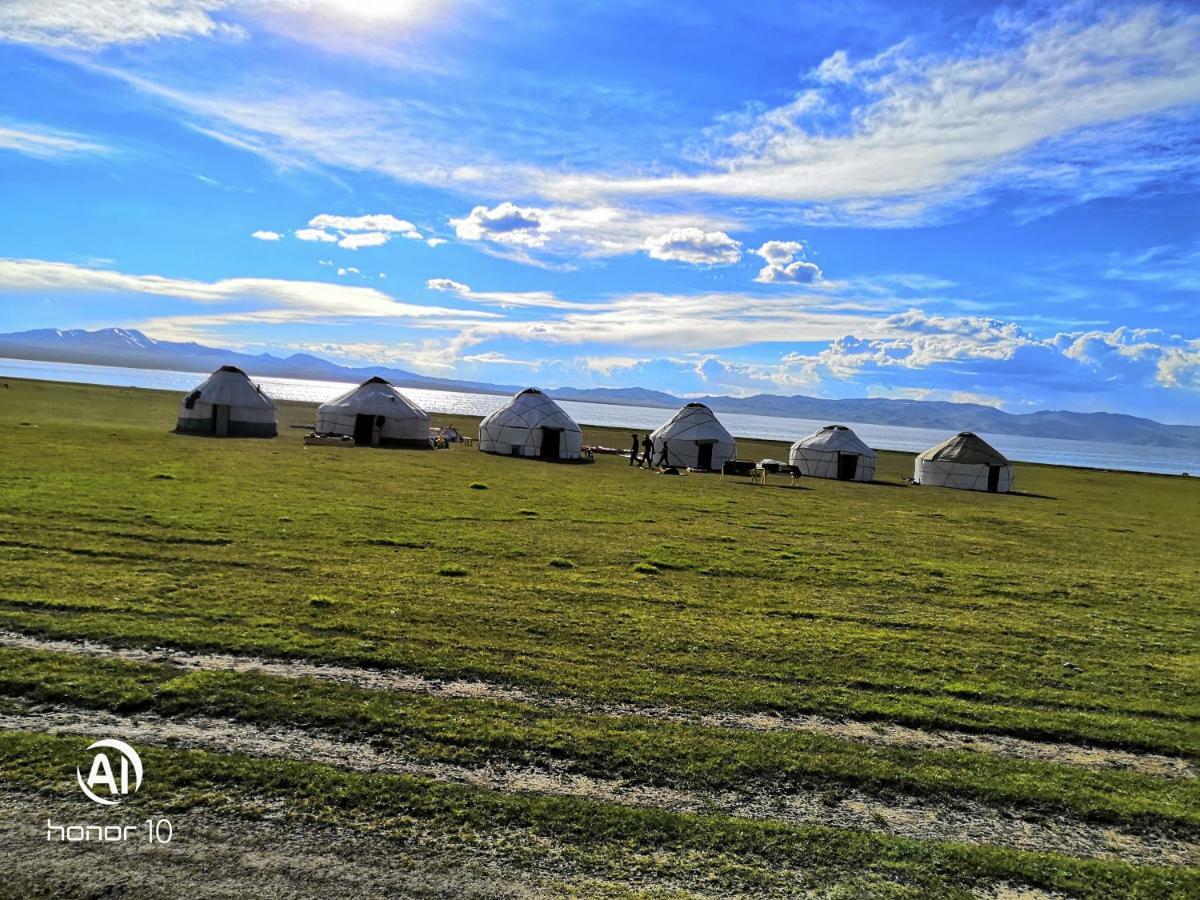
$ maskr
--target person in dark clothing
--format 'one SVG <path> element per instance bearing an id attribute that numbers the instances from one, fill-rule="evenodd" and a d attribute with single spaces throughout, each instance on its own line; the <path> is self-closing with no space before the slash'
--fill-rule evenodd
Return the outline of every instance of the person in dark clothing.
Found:
<path id="1" fill-rule="evenodd" d="M 644 465 L 647 467 L 652 467 L 653 441 L 649 434 L 644 436 L 642 443 L 643 455 L 638 465 L 639 469 Z"/>
<path id="2" fill-rule="evenodd" d="M 640 443 L 638 435 L 632 432 L 631 437 L 632 442 L 631 444 L 629 465 L 632 466 L 638 464 Z"/>
<path id="3" fill-rule="evenodd" d="M 666 467 L 670 466 L 668 448 L 668 442 L 664 440 L 661 447 L 661 453 L 658 465 L 661 467 Z"/>

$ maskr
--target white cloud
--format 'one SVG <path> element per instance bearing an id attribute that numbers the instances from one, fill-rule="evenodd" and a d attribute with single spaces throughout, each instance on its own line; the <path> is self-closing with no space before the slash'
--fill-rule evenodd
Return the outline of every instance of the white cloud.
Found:
<path id="1" fill-rule="evenodd" d="M 496 351 L 489 351 L 484 353 L 462 356 L 462 361 L 470 363 L 527 367 L 533 369 L 541 368 L 541 361 L 535 360 L 525 360 L 512 357 Z"/>
<path id="2" fill-rule="evenodd" d="M 1088 392 L 1108 383 L 1117 383 L 1200 390 L 1200 381 L 1196 377 L 1200 341 L 1185 339 L 1161 330 L 1119 327 L 1111 331 L 1063 332 L 1042 339 L 1017 323 L 981 316 L 937 316 L 914 309 L 878 320 L 857 332 L 843 335 L 815 354 L 790 353 L 783 358 L 784 365 L 810 373 L 822 372 L 843 379 L 883 372 L 944 370 L 958 381 L 969 378 L 991 380 L 994 386 L 1020 384 Z"/>
<path id="3" fill-rule="evenodd" d="M 153 275 L 133 275 L 115 271 L 40 260 L 0 259 L 0 290 L 14 290 L 26 293 L 60 291 L 139 294 L 171 297 L 212 306 L 232 306 L 233 310 L 220 310 L 209 314 L 160 317 L 149 320 L 143 330 L 180 337 L 197 334 L 197 329 L 236 324 L 284 324 L 302 321 L 334 321 L 345 318 L 377 318 L 450 328 L 469 328 L 499 317 L 496 313 L 477 310 L 464 310 L 402 302 L 374 288 L 309 281 L 263 278 L 229 278 L 210 282 Z M 258 303 L 261 308 L 245 310 L 247 303 Z"/>
<path id="4" fill-rule="evenodd" d="M 376 0 L 372 3 L 341 0 L 6 0 L 0 7 L 0 40 L 44 46 L 89 50 L 168 39 L 224 37 L 237 40 L 246 36 L 244 27 L 222 20 L 218 14 L 227 11 L 286 36 L 334 48 L 367 53 L 380 38 L 380 32 L 408 26 L 429 14 L 429 4 L 408 0 Z M 373 56 L 394 60 L 402 54 L 386 54 L 376 48 Z"/>
<path id="5" fill-rule="evenodd" d="M 723 221 L 709 222 L 710 232 L 695 227 L 696 216 L 640 212 L 612 206 L 546 207 L 520 206 L 506 200 L 494 207 L 476 206 L 466 216 L 449 220 L 460 240 L 484 242 L 495 248 L 503 248 L 508 256 L 523 262 L 535 262 L 537 252 L 547 255 L 574 253 L 586 257 L 604 257 L 647 251 L 662 246 L 663 259 L 682 259 L 686 255 L 700 262 L 736 262 L 739 244 L 719 229 L 732 227 Z M 682 232 L 677 256 L 669 255 L 673 232 Z"/>
<path id="6" fill-rule="evenodd" d="M 467 285 L 448 278 L 435 278 L 426 280 L 426 288 L 435 291 L 467 294 L 471 292 L 471 288 Z"/>
<path id="7" fill-rule="evenodd" d="M 507 336 L 524 340 L 573 345 L 591 344 L 627 348 L 652 348 L 669 352 L 700 351 L 769 342 L 807 342 L 830 341 L 853 330 L 872 326 L 879 320 L 852 308 L 846 309 L 824 297 L 793 295 L 770 298 L 739 293 L 718 293 L 683 295 L 650 293 L 628 294 L 591 304 L 577 303 L 549 296 L 472 292 L 467 299 L 490 301 L 502 306 L 519 303 L 563 310 L 558 317 L 543 316 L 535 320 L 513 319 L 487 323 L 469 330 L 478 339 Z"/>
<path id="8" fill-rule="evenodd" d="M 1190 341 L 1187 347 L 1172 347 L 1165 351 L 1157 363 L 1156 379 L 1161 386 L 1172 388 L 1179 388 L 1200 391 L 1200 340 Z"/>
<path id="9" fill-rule="evenodd" d="M 650 258 L 668 261 L 677 261 L 697 265 L 713 265 L 732 264 L 741 260 L 741 244 L 722 231 L 706 232 L 697 227 L 674 228 L 667 233 L 645 240 L 644 247 Z"/>
<path id="10" fill-rule="evenodd" d="M 399 219 L 389 214 L 375 214 L 352 217 L 326 214 L 319 214 L 311 219 L 308 224 L 312 227 L 343 232 L 380 232 L 400 234 L 405 237 L 418 240 L 422 237 L 415 225 L 408 221 Z"/>
<path id="11" fill-rule="evenodd" d="M 804 247 L 800 242 L 772 240 L 764 243 L 752 253 L 761 257 L 766 263 L 754 281 L 762 283 L 812 284 L 822 282 L 822 272 L 817 265 L 803 259 Z"/>
<path id="12" fill-rule="evenodd" d="M 367 232 L 344 235 L 338 242 L 339 247 L 355 250 L 365 247 L 381 246 L 389 241 L 389 235 L 382 232 Z"/>
<path id="13" fill-rule="evenodd" d="M 590 356 L 577 358 L 575 363 L 588 371 L 598 373 L 608 377 L 617 371 L 631 369 L 652 362 L 651 358 L 614 355 L 615 356 Z"/>
<path id="14" fill-rule="evenodd" d="M 423 373 L 444 375 L 453 373 L 459 352 L 458 342 L 428 339 L 414 342 L 387 342 L 379 341 L 357 342 L 309 342 L 288 344 L 289 349 L 316 354 L 353 363 L 366 362 L 385 365 L 403 365 Z"/>
<path id="15" fill-rule="evenodd" d="M 431 247 L 436 247 L 441 245 L 447 243 L 447 239 L 435 237 L 431 237 L 426 239 L 427 245 Z"/>
<path id="16" fill-rule="evenodd" d="M 317 242 L 335 243 L 339 240 L 338 236 L 317 228 L 305 228 L 294 231 L 295 237 L 302 241 Z"/>
<path id="17" fill-rule="evenodd" d="M 354 250 L 384 245 L 396 234 L 408 239 L 422 240 L 422 235 L 413 223 L 399 219 L 389 214 L 376 214 L 357 216 L 345 216 L 326 214 L 319 214 L 308 221 L 308 228 L 300 229 L 294 233 L 302 240 L 330 242 L 336 242 L 341 248 Z"/>
<path id="18" fill-rule="evenodd" d="M 214 20 L 210 14 L 229 5 L 229 0 L 6 0 L 0 6 L 0 41 L 79 49 L 92 49 L 114 44 L 131 44 L 166 38 L 209 36 L 220 33 L 236 36 L 237 30 Z"/>
<path id="19" fill-rule="evenodd" d="M 252 232 L 251 237 L 258 240 L 265 241 L 278 241 L 282 239 L 283 235 L 275 231 L 265 230 L 259 230 Z"/>
<path id="20" fill-rule="evenodd" d="M 1057 16 L 1034 26 L 999 16 L 993 29 L 958 56 L 915 56 L 905 48 L 870 66 L 853 66 L 845 54 L 834 54 L 815 73 L 826 81 L 853 85 L 854 105 L 847 120 L 844 105 L 821 87 L 802 91 L 791 102 L 747 118 L 720 142 L 701 169 L 645 178 L 547 174 L 542 186 L 547 195 L 575 201 L 603 196 L 693 194 L 824 204 L 829 218 L 862 216 L 902 222 L 920 217 L 930 203 L 956 199 L 998 182 L 1031 184 L 1053 175 L 1054 161 L 1048 158 L 1032 168 L 1015 164 L 1019 156 L 1064 139 L 1085 135 L 1088 147 L 1102 154 L 1114 127 L 1200 102 L 1200 14 L 1166 7 L 1116 8 L 1092 15 L 1085 6 L 1071 6 Z M 1157 162 L 1140 176 L 1125 171 L 1122 190 L 1131 190 L 1151 176 L 1162 179 L 1164 165 L 1191 165 L 1195 155 L 1167 155 L 1156 149 L 1155 124 L 1147 122 L 1138 132 L 1141 148 Z M 1112 172 L 1096 164 L 1088 177 L 1105 180 Z M 1078 155 L 1080 145 L 1064 148 Z"/>
<path id="21" fill-rule="evenodd" d="M 71 155 L 90 154 L 105 154 L 111 152 L 110 148 L 72 133 L 50 129 L 28 123 L 8 123 L 0 122 L 0 150 L 8 150 L 39 158 L 50 159 Z"/>
<path id="22" fill-rule="evenodd" d="M 504 308 L 526 308 L 571 309 L 581 310 L 589 308 L 589 304 L 560 299 L 550 292 L 542 291 L 520 292 L 488 291 L 474 291 L 470 286 L 448 278 L 434 278 L 426 280 L 426 289 L 434 291 L 452 293 L 472 302 Z"/>
<path id="23" fill-rule="evenodd" d="M 472 241 L 487 240 L 538 247 L 546 244 L 548 227 L 544 220 L 545 211 L 533 208 L 521 208 L 506 200 L 492 209 L 482 206 L 476 206 L 463 218 L 450 220 L 459 238 Z"/>

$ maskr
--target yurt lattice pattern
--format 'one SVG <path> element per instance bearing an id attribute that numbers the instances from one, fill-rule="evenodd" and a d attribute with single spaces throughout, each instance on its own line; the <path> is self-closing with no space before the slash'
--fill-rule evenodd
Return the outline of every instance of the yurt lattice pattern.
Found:
<path id="1" fill-rule="evenodd" d="M 788 455 L 790 464 L 797 467 L 804 476 L 869 482 L 873 480 L 876 466 L 876 452 L 868 446 L 848 427 L 840 425 L 827 425 L 793 444 Z"/>
<path id="2" fill-rule="evenodd" d="M 653 462 L 674 466 L 709 470 L 720 469 L 725 462 L 736 457 L 736 442 L 706 405 L 699 403 L 689 403 L 678 411 L 669 421 L 651 434 L 654 447 Z"/>
<path id="3" fill-rule="evenodd" d="M 527 388 L 519 393 L 505 406 L 485 418 L 479 425 L 479 449 L 484 452 L 516 456 L 563 460 L 579 460 L 582 456 L 582 434 L 580 426 L 556 403 L 537 388 Z"/>

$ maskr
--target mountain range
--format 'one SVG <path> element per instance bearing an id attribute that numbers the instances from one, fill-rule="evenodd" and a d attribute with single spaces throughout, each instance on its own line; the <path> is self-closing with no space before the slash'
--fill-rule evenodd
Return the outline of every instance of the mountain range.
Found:
<path id="1" fill-rule="evenodd" d="M 1166 424 L 1125 414 L 1049 411 L 1015 414 L 984 405 L 925 400 L 876 399 L 826 399 L 800 395 L 706 396 L 684 398 L 641 387 L 637 388 L 556 388 L 547 392 L 558 399 L 671 409 L 697 399 L 715 411 L 809 419 L 1018 435 L 1049 438 L 1200 449 L 1200 427 Z M 496 394 L 513 394 L 524 386 L 439 378 L 388 367 L 345 367 L 303 352 L 281 358 L 270 354 L 248 354 L 191 343 L 159 341 L 133 329 L 112 328 L 95 331 L 43 329 L 0 335 L 0 357 L 56 362 L 205 373 L 225 364 L 237 365 L 253 376 L 310 379 L 354 383 L 378 374 L 397 386 Z"/>

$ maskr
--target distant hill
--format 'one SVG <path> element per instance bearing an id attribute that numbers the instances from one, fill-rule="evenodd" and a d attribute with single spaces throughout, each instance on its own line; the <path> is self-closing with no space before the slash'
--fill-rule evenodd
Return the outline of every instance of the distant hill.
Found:
<path id="1" fill-rule="evenodd" d="M 1037 437 L 1200 449 L 1200 427 L 1162 424 L 1148 419 L 1119 414 L 1054 411 L 1014 414 L 983 405 L 937 401 L 879 399 L 824 399 L 801 395 L 789 396 L 763 394 L 747 397 L 710 396 L 695 398 L 717 411 L 820 420 L 826 422 L 854 422 L 960 431 L 966 430 Z M 158 341 L 131 329 L 108 329 L 97 331 L 44 329 L 0 335 L 0 357 L 59 362 L 207 373 L 224 364 L 236 364 L 254 376 L 311 379 L 355 383 L 373 375 L 383 376 L 397 386 L 497 394 L 514 394 L 521 386 L 438 378 L 387 367 L 345 367 L 309 354 L 300 353 L 281 358 L 268 354 L 252 355 L 190 343 Z M 647 407 L 676 408 L 689 400 L 648 388 L 565 388 L 550 389 L 550 395 L 560 399 Z"/>
<path id="2" fill-rule="evenodd" d="M 382 367 L 358 368 L 341 366 L 310 354 L 298 353 L 282 358 L 267 354 L 249 354 L 209 347 L 192 342 L 182 343 L 155 340 L 136 330 L 115 328 L 96 331 L 44 329 L 0 335 L 0 357 L 96 365 L 206 373 L 226 364 L 236 365 L 254 376 L 323 380 L 356 383 L 374 375 L 385 377 L 396 386 L 507 394 L 515 393 L 521 387 L 430 377 L 400 369 Z"/>

